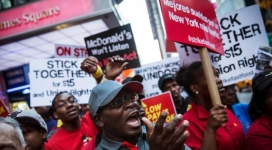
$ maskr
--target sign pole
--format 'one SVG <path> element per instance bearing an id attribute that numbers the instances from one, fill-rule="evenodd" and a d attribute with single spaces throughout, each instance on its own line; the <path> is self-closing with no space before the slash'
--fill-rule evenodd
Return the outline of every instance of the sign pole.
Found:
<path id="1" fill-rule="evenodd" d="M 215 79 L 212 68 L 211 63 L 209 57 L 207 48 L 199 48 L 199 53 L 201 60 L 203 68 L 207 83 L 212 102 L 212 103 L 214 107 L 216 104 L 221 104 L 221 100 L 219 94 Z"/>

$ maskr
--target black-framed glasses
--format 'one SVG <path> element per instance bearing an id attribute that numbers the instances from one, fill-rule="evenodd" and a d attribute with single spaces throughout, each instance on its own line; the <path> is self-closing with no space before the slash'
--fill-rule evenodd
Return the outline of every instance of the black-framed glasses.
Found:
<path id="1" fill-rule="evenodd" d="M 112 102 L 110 102 L 112 108 L 117 108 L 123 106 L 126 102 L 127 101 L 134 102 L 138 100 L 139 98 L 138 94 L 136 93 L 132 93 L 124 96 L 115 98 Z"/>
<path id="2" fill-rule="evenodd" d="M 70 98 L 66 101 L 61 101 L 57 102 L 56 107 L 59 108 L 63 108 L 65 105 L 65 108 L 68 104 L 73 105 L 77 103 L 77 100 L 74 98 Z"/>

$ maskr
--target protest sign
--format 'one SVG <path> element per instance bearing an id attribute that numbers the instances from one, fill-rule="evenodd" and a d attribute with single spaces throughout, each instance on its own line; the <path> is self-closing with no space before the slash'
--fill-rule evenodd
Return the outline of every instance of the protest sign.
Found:
<path id="1" fill-rule="evenodd" d="M 141 100 L 142 104 L 143 108 L 144 106 L 146 116 L 151 122 L 155 123 L 158 119 L 162 111 L 164 110 L 168 111 L 169 114 L 166 119 L 165 122 L 168 123 L 173 119 L 176 114 L 176 110 L 170 92 L 166 92 L 161 94 L 147 98 Z"/>
<path id="2" fill-rule="evenodd" d="M 99 62 L 99 65 L 104 69 L 107 64 L 108 60 L 108 58 L 114 56 L 118 55 L 122 57 L 126 61 L 129 63 L 126 67 L 128 69 L 139 67 L 140 67 L 139 57 L 138 56 L 134 39 L 130 24 L 122 26 L 94 35 L 85 38 L 85 41 L 87 49 L 89 56 L 93 56 L 97 58 Z"/>
<path id="3" fill-rule="evenodd" d="M 177 42 L 196 46 L 209 48 L 211 50 L 218 53 L 223 54 L 224 52 L 218 24 L 215 12 L 212 4 L 207 0 L 200 0 L 202 1 L 196 0 L 160 0 L 161 9 L 165 26 L 167 37 L 169 40 Z"/>
<path id="4" fill-rule="evenodd" d="M 89 98 L 92 88 L 96 86 L 96 82 L 94 78 L 87 73 L 81 70 L 80 66 L 83 59 L 59 58 L 58 59 L 42 59 L 34 60 L 30 62 L 30 85 L 31 89 L 30 98 L 30 103 L 32 107 L 37 106 L 46 106 L 51 105 L 51 102 L 56 94 L 62 91 L 67 91 L 74 95 L 76 99 L 77 99 L 79 103 L 88 103 Z"/>
<path id="5" fill-rule="evenodd" d="M 7 117 L 9 113 L 9 112 L 2 100 L 0 98 L 0 117 Z"/>
<path id="6" fill-rule="evenodd" d="M 213 105 L 221 103 L 220 98 L 214 77 L 213 71 L 211 65 L 211 63 L 208 56 L 208 52 L 207 48 L 215 52 L 220 54 L 224 54 L 224 50 L 222 45 L 222 41 L 216 16 L 213 6 L 210 1 L 206 0 L 192 0 L 188 1 L 182 0 L 160 0 L 160 2 L 168 39 L 177 42 L 187 44 L 199 47 L 199 53 L 203 67 L 204 72 L 207 82 L 209 82 L 208 87 L 210 95 Z"/>
<path id="7" fill-rule="evenodd" d="M 55 58 L 61 58 L 59 57 L 66 58 L 86 58 L 88 57 L 88 53 L 85 47 L 81 46 L 59 44 L 55 44 Z"/>
<path id="8" fill-rule="evenodd" d="M 135 68 L 135 74 L 143 76 L 143 80 L 142 84 L 144 85 L 144 92 L 146 97 L 148 97 L 156 95 L 160 93 L 161 93 L 161 91 L 158 86 L 158 84 L 159 78 L 165 74 L 176 74 L 176 73 L 179 69 L 180 65 L 180 61 L 178 57 L 176 58 L 172 58 L 164 59 L 164 60 L 149 64 L 145 65 L 139 68 Z"/>
<path id="9" fill-rule="evenodd" d="M 260 11 L 257 5 L 252 5 L 254 6 L 247 7 L 243 9 L 226 14 L 218 18 L 219 22 L 220 22 L 221 32 L 223 39 L 224 47 L 225 51 L 225 55 L 221 55 L 213 53 L 209 53 L 210 60 L 217 71 L 225 86 L 239 82 L 253 77 L 254 75 L 257 59 L 257 52 L 260 45 L 268 45 L 268 42 Z M 194 61 L 200 61 L 198 53 L 198 49 L 188 46 L 177 43 L 175 43 L 178 52 L 182 63 L 188 64 Z"/>

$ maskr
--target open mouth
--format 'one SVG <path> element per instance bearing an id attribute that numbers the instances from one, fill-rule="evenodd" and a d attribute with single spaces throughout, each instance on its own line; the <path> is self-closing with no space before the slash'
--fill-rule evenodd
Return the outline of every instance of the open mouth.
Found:
<path id="1" fill-rule="evenodd" d="M 225 91 L 225 88 L 223 87 L 221 88 L 217 91 L 221 92 Z"/>
<path id="2" fill-rule="evenodd" d="M 73 115 L 77 113 L 77 110 L 75 109 L 73 109 L 67 112 L 68 115 Z"/>
<path id="3" fill-rule="evenodd" d="M 126 121 L 127 125 L 128 125 L 133 128 L 137 128 L 140 127 L 141 124 L 140 123 L 139 111 L 137 111 L 132 113 L 131 113 Z"/>

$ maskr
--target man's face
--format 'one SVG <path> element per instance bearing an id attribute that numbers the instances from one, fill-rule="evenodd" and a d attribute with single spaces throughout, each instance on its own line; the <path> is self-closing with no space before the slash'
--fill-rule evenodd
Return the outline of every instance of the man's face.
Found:
<path id="1" fill-rule="evenodd" d="M 180 87 L 175 80 L 166 80 L 165 82 L 164 80 L 163 88 L 163 92 L 170 91 L 173 99 L 175 101 L 180 100 L 181 97 L 180 92 Z"/>
<path id="2" fill-rule="evenodd" d="M 20 141 L 19 136 L 13 127 L 5 123 L 0 123 L 0 149 L 3 150 L 22 150 L 25 148 L 23 147 L 22 146 L 22 145 Z"/>
<path id="3" fill-rule="evenodd" d="M 112 100 L 112 102 L 105 106 L 105 107 L 98 116 L 100 117 L 98 117 L 100 121 L 100 125 L 103 129 L 103 131 L 107 137 L 113 140 L 118 141 L 129 141 L 129 139 L 136 139 L 140 136 L 141 132 L 141 123 L 139 113 L 140 106 L 136 103 L 138 102 L 132 102 L 126 99 L 125 103 L 121 106 L 117 107 L 112 107 L 111 103 L 112 104 L 116 104 L 119 103 L 120 105 L 120 99 L 121 97 L 125 97 L 128 95 L 132 95 L 132 93 L 127 91 L 128 90 L 121 90 L 119 94 Z M 95 119 L 96 123 L 97 125 L 97 119 Z"/>
<path id="4" fill-rule="evenodd" d="M 89 111 L 89 104 L 81 104 L 80 107 L 81 105 L 81 110 L 84 114 Z"/>
<path id="5" fill-rule="evenodd" d="M 64 122 L 69 122 L 74 121 L 74 120 L 79 118 L 79 105 L 73 95 L 72 95 L 68 93 L 63 93 L 59 95 L 58 95 L 55 100 L 55 104 L 56 110 L 54 113 L 54 117 L 63 121 Z"/>
<path id="6" fill-rule="evenodd" d="M 27 146 L 27 150 L 34 150 L 41 149 L 44 144 L 44 140 L 46 137 L 46 131 L 42 130 L 43 129 L 39 129 L 36 127 L 28 126 L 24 126 L 23 129 L 23 135 Z"/>

